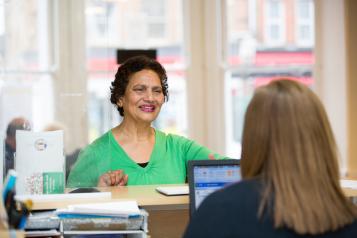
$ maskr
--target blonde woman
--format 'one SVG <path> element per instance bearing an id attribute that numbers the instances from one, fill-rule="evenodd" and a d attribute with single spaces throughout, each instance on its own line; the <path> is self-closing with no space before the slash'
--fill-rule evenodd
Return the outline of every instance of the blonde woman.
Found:
<path id="1" fill-rule="evenodd" d="M 327 116 L 321 103 L 315 94 L 307 87 L 297 82 L 289 80 L 276 80 L 267 85 L 257 89 L 246 113 L 243 135 L 241 165 L 243 181 L 211 195 L 202 204 L 192 219 L 185 234 L 185 238 L 194 237 L 307 237 L 313 236 L 324 237 L 357 237 L 357 209 L 344 195 L 339 184 L 339 174 L 336 145 Z"/>

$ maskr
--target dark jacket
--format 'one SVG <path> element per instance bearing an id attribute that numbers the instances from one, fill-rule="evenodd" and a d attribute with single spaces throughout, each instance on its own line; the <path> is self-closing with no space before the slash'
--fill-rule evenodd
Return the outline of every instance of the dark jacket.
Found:
<path id="1" fill-rule="evenodd" d="M 189 224 L 185 233 L 184 238 L 198 238 L 202 237 L 209 238 L 218 238 L 241 237 L 245 238 L 262 237 L 267 238 L 272 237 L 276 238 L 283 237 L 322 237 L 326 238 L 339 237 L 344 237 L 348 238 L 357 237 L 357 221 L 350 225 L 346 226 L 335 232 L 328 232 L 322 235 L 317 236 L 299 235 L 290 229 L 285 228 L 275 229 L 272 220 L 269 215 L 264 215 L 262 219 L 258 218 L 258 209 L 260 202 L 260 193 L 262 185 L 258 180 L 246 180 L 232 185 L 226 188 L 212 194 L 206 198 L 193 216 Z"/>

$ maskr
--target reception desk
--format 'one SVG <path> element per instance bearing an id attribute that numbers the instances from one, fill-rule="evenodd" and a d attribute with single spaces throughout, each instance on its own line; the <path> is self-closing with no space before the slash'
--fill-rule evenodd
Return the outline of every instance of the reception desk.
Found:
<path id="1" fill-rule="evenodd" d="M 61 208 L 65 208 L 69 205 L 76 204 L 98 202 L 109 202 L 127 200 L 136 200 L 139 206 L 144 209 L 149 213 L 148 221 L 149 229 L 149 234 L 151 238 L 180 237 L 181 238 L 189 219 L 189 199 L 187 195 L 179 196 L 166 196 L 156 192 L 155 188 L 162 185 L 140 185 L 136 186 L 129 186 L 105 188 L 99 188 L 100 191 L 105 192 L 111 192 L 111 197 L 94 199 L 92 198 L 86 198 L 65 200 L 43 201 L 35 201 L 33 208 L 35 210 L 44 210 Z M 343 189 L 347 197 L 357 197 L 357 190 L 351 189 Z M 178 186 L 176 185 L 164 185 L 167 186 Z"/>
<path id="2" fill-rule="evenodd" d="M 61 208 L 65 208 L 69 205 L 75 204 L 99 202 L 108 202 L 128 200 L 136 200 L 139 206 L 144 209 L 149 213 L 148 224 L 150 238 L 181 237 L 185 229 L 189 219 L 189 199 L 187 195 L 179 196 L 166 196 L 159 193 L 154 188 L 164 185 L 137 185 L 138 186 L 129 186 L 105 188 L 97 188 L 103 192 L 111 192 L 111 198 L 94 198 L 68 199 L 48 201 L 49 200 L 39 201 L 35 201 L 33 205 L 33 210 L 45 210 Z M 166 186 L 178 186 L 176 185 L 165 185 Z"/>

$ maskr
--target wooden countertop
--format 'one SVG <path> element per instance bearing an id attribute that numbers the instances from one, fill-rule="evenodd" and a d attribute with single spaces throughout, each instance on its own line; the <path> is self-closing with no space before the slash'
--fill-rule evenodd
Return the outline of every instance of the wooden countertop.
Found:
<path id="1" fill-rule="evenodd" d="M 45 210 L 61 208 L 65 208 L 69 205 L 74 204 L 93 203 L 100 202 L 110 202 L 128 200 L 136 200 L 139 206 L 148 210 L 165 210 L 188 209 L 189 199 L 188 195 L 170 196 L 166 196 L 159 193 L 155 190 L 156 187 L 161 186 L 179 186 L 177 185 L 164 185 L 147 185 L 125 186 L 118 187 L 98 188 L 101 192 L 111 192 L 111 197 L 102 198 L 91 198 L 69 199 L 58 200 L 48 201 L 35 201 L 34 203 L 33 210 Z M 357 197 L 357 190 L 353 189 L 344 188 L 343 190 L 347 197 Z"/>
<path id="2" fill-rule="evenodd" d="M 110 202 L 128 200 L 136 200 L 139 206 L 148 210 L 165 210 L 184 209 L 188 209 L 189 200 L 188 195 L 174 196 L 166 196 L 159 193 L 155 190 L 156 187 L 161 186 L 178 186 L 177 184 L 175 185 L 148 185 L 126 186 L 117 187 L 99 188 L 98 189 L 103 192 L 111 192 L 111 197 L 105 198 L 95 198 L 65 199 L 61 200 L 45 201 L 34 201 L 33 210 L 44 210 L 60 208 L 65 208 L 69 205 L 74 204 L 88 203 L 101 202 Z"/>

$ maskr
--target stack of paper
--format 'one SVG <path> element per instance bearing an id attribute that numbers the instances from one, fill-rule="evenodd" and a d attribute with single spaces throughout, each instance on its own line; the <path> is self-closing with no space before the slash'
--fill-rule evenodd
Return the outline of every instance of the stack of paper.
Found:
<path id="1" fill-rule="evenodd" d="M 147 213 L 139 208 L 136 201 L 123 201 L 119 202 L 97 203 L 71 205 L 66 209 L 59 209 L 55 212 L 62 221 L 64 231 L 87 230 L 147 230 Z"/>
<path id="2" fill-rule="evenodd" d="M 72 217 L 76 215 L 104 216 L 126 217 L 133 216 L 137 216 L 141 214 L 138 206 L 136 201 L 122 201 L 120 202 L 98 203 L 83 204 L 69 205 L 67 209 L 58 209 L 56 212 L 60 217 L 64 215 L 72 215 Z"/>
<path id="3" fill-rule="evenodd" d="M 42 211 L 38 212 L 32 212 L 28 219 L 26 223 L 25 229 L 28 230 L 49 230 L 56 229 L 58 230 L 60 226 L 60 220 L 53 211 Z"/>
<path id="4" fill-rule="evenodd" d="M 357 189 L 357 180 L 353 180 L 341 179 L 340 182 L 340 184 L 342 188 Z"/>

